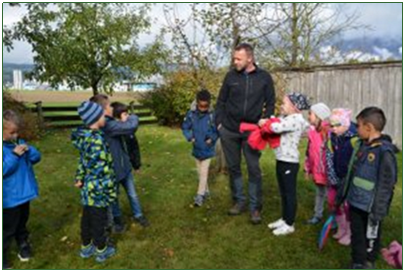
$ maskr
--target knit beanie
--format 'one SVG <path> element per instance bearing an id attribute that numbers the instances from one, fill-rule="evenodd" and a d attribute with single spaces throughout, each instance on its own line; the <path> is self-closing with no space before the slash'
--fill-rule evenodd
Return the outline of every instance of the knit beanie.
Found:
<path id="1" fill-rule="evenodd" d="M 291 92 L 293 93 L 289 93 L 287 96 L 296 108 L 301 111 L 304 110 L 308 110 L 310 109 L 310 105 L 306 96 L 300 93 L 296 92 Z"/>
<path id="2" fill-rule="evenodd" d="M 331 111 L 328 106 L 323 103 L 318 103 L 313 105 L 312 105 L 310 109 L 319 119 L 324 120 L 328 119 L 330 117 L 331 113 Z"/>
<path id="3" fill-rule="evenodd" d="M 78 108 L 78 112 L 80 117 L 83 121 L 85 125 L 89 126 L 97 122 L 104 114 L 103 108 L 98 104 L 93 102 L 87 101 L 85 101 L 81 103 L 81 104 Z"/>
<path id="4" fill-rule="evenodd" d="M 351 123 L 351 118 L 352 112 L 350 109 L 338 108 L 337 109 L 333 109 L 330 118 L 330 123 L 333 125 L 339 125 L 347 127 L 349 127 Z"/>

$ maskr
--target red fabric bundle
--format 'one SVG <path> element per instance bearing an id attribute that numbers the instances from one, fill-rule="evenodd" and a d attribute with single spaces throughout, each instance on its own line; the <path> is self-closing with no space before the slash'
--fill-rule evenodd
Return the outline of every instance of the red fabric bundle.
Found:
<path id="1" fill-rule="evenodd" d="M 240 133 L 247 132 L 251 132 L 248 139 L 248 143 L 253 149 L 258 150 L 264 150 L 267 144 L 273 149 L 274 149 L 280 146 L 280 135 L 276 134 L 272 131 L 271 126 L 274 123 L 280 123 L 280 120 L 277 118 L 270 118 L 261 129 L 257 124 L 245 123 L 240 123 Z"/>

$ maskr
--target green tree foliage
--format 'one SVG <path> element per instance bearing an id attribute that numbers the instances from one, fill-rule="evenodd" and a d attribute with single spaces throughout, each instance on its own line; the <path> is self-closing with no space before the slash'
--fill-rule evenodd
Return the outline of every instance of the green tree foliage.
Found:
<path id="1" fill-rule="evenodd" d="M 159 39 L 153 44 L 141 49 L 137 42 L 138 36 L 148 30 L 150 26 L 150 19 L 148 15 L 151 6 L 147 4 L 130 5 L 121 3 L 112 4 L 108 3 L 36 3 L 26 5 L 28 12 L 18 23 L 7 29 L 3 29 L 3 34 L 6 38 L 6 46 L 10 49 L 12 40 L 24 40 L 33 46 L 35 68 L 29 76 L 43 82 L 48 82 L 55 87 L 64 82 L 71 87 L 91 88 L 96 95 L 101 88 L 107 92 L 115 81 L 128 77 L 140 79 L 159 72 L 160 62 L 159 57 L 164 55 Z"/>

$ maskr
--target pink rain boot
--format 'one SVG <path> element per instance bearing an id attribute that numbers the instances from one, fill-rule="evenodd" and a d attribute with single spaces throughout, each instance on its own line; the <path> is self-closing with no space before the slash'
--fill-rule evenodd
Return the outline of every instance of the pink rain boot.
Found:
<path id="1" fill-rule="evenodd" d="M 351 243 L 351 231 L 350 222 L 345 220 L 345 216 L 343 214 L 345 222 L 344 224 L 345 230 L 344 234 L 338 241 L 338 243 L 345 246 L 349 246 Z"/>
<path id="2" fill-rule="evenodd" d="M 342 238 L 344 236 L 345 232 L 345 215 L 343 214 L 339 215 L 336 215 L 337 229 L 337 233 L 333 235 L 333 238 L 338 240 Z"/>

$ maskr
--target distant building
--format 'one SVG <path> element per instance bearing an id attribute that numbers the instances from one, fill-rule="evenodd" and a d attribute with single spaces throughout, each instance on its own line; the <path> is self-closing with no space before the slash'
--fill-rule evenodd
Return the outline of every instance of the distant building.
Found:
<path id="1" fill-rule="evenodd" d="M 22 71 L 20 70 L 13 70 L 13 88 L 17 90 L 22 90 L 23 86 L 23 80 Z"/>

